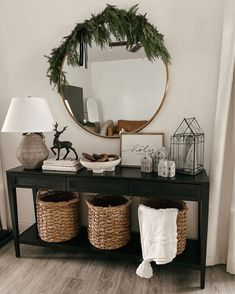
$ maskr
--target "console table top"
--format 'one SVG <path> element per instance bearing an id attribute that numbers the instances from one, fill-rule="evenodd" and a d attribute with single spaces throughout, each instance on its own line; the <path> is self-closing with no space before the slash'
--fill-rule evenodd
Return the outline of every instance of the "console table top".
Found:
<path id="1" fill-rule="evenodd" d="M 25 176 L 29 175 L 43 175 L 47 176 L 51 175 L 75 177 L 103 178 L 122 179 L 131 179 L 149 181 L 177 183 L 200 184 L 209 183 L 209 177 L 204 169 L 199 175 L 193 176 L 182 174 L 177 174 L 172 178 L 167 178 L 159 177 L 155 172 L 149 173 L 145 173 L 141 172 L 140 168 L 124 167 L 118 166 L 114 172 L 105 172 L 101 174 L 94 174 L 90 171 L 88 171 L 85 167 L 75 173 L 74 172 L 54 171 L 42 171 L 41 169 L 29 170 L 25 169 L 21 166 L 20 166 L 7 170 L 7 174 L 20 174 Z"/>

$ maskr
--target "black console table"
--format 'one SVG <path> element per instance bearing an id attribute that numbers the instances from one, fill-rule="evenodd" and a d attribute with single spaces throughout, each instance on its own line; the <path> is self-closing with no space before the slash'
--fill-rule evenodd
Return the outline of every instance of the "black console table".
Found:
<path id="1" fill-rule="evenodd" d="M 200 287 L 204 289 L 205 283 L 206 257 L 208 214 L 209 190 L 209 181 L 205 171 L 195 176 L 190 176 L 178 174 L 172 179 L 159 177 L 155 174 L 141 173 L 140 169 L 131 168 L 117 167 L 116 172 L 108 172 L 101 174 L 93 174 L 85 169 L 83 169 L 74 174 L 66 172 L 47 172 L 39 170 L 24 170 L 21 166 L 7 171 L 8 189 L 11 213 L 16 257 L 20 257 L 20 244 L 25 244 L 48 247 L 61 248 L 69 250 L 76 250 L 80 252 L 96 253 L 116 255 L 127 255 L 141 257 L 141 248 L 138 233 L 132 233 L 131 241 L 124 247 L 116 250 L 107 251 L 94 248 L 88 241 L 85 227 L 77 237 L 69 241 L 61 243 L 49 243 L 42 241 L 38 235 L 36 223 L 19 235 L 17 204 L 17 199 L 16 188 L 28 188 L 32 189 L 35 204 L 36 193 L 39 188 L 48 188 L 60 191 L 70 191 L 102 193 L 109 194 L 157 197 L 163 199 L 172 199 L 194 201 L 198 202 L 198 240 L 187 240 L 185 251 L 180 255 L 176 257 L 172 263 L 185 267 L 198 270 L 200 271 Z"/>

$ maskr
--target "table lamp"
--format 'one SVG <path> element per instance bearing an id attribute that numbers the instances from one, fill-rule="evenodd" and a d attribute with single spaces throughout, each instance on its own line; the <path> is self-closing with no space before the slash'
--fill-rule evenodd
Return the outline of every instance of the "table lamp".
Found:
<path id="1" fill-rule="evenodd" d="M 42 98 L 34 97 L 27 97 L 21 98 L 17 97 L 13 98 L 9 107 L 1 132 L 10 132 L 23 133 L 23 137 L 21 142 L 18 147 L 16 153 L 17 158 L 25 169 L 33 169 L 40 168 L 43 162 L 49 155 L 49 151 L 45 144 L 44 139 L 42 132 L 49 132 L 53 131 L 53 127 L 54 121 L 48 105 L 46 99 Z"/>

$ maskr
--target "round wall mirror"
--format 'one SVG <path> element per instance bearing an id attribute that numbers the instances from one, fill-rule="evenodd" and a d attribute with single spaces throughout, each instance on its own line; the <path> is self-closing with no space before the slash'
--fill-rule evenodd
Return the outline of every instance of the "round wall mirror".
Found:
<path id="1" fill-rule="evenodd" d="M 63 100 L 66 108 L 74 120 L 82 127 L 93 134 L 110 138 L 118 138 L 121 132 L 136 132 L 147 126 L 157 114 L 163 105 L 167 90 L 169 75 L 169 71 L 168 66 L 160 59 L 149 61 L 142 46 L 132 51 L 126 50 L 126 46 L 119 42 L 115 42 L 104 48 L 94 45 L 88 49 L 88 61 L 85 67 L 73 67 L 68 65 L 66 56 L 64 61 L 62 71 L 66 73 L 67 84 L 61 83 L 61 91 Z"/>

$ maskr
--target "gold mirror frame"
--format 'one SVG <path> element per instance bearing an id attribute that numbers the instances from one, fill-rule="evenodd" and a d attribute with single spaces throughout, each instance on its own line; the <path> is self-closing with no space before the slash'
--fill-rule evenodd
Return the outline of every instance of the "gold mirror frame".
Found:
<path id="1" fill-rule="evenodd" d="M 168 92 L 169 80 L 169 63 L 165 64 L 164 62 L 165 66 L 166 72 L 166 81 L 164 89 L 164 93 L 160 104 L 158 108 L 153 115 L 148 121 L 148 122 L 139 128 L 133 131 L 133 133 L 137 133 L 143 129 L 151 123 L 160 111 L 164 103 Z M 107 136 L 101 135 L 90 130 L 86 128 L 77 121 L 68 108 L 65 102 L 66 99 L 65 99 L 62 86 L 62 82 L 60 82 L 60 90 L 61 96 L 65 107 L 71 117 L 81 128 L 90 133 L 96 136 L 103 138 L 111 139 L 115 139 L 120 138 L 120 135 L 116 136 Z M 60 81 L 62 80 L 62 74 L 63 68 L 66 58 L 66 56 L 65 55 L 61 68 L 60 77 Z"/>

